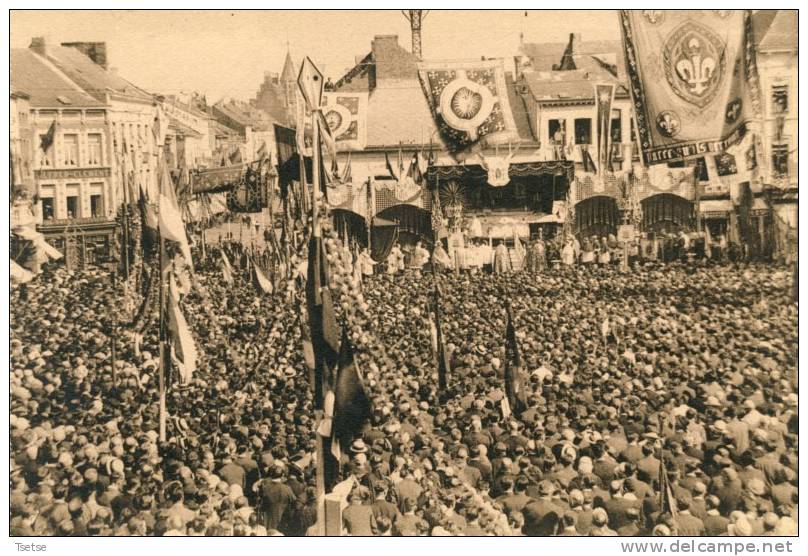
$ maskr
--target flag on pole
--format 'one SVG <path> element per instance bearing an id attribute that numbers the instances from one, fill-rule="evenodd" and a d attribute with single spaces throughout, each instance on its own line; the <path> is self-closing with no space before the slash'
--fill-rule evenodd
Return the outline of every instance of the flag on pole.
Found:
<path id="1" fill-rule="evenodd" d="M 324 386 L 327 371 L 336 364 L 339 351 L 339 335 L 333 302 L 328 285 L 328 274 L 327 263 L 322 238 L 317 236 L 312 236 L 309 243 L 306 294 L 312 344 L 315 356 L 315 377 L 314 386 L 315 394 L 314 399 L 316 408 L 320 409 L 322 405 Z"/>
<path id="2" fill-rule="evenodd" d="M 179 293 L 174 273 L 169 274 L 169 292 L 166 309 L 168 314 L 167 324 L 170 335 L 170 340 L 172 359 L 179 370 L 180 382 L 187 385 L 196 369 L 197 350 L 186 320 L 179 306 Z"/>
<path id="3" fill-rule="evenodd" d="M 30 281 L 34 278 L 34 274 L 28 270 L 17 264 L 14 260 L 10 260 L 10 273 L 11 283 L 17 284 L 26 283 Z"/>
<path id="4" fill-rule="evenodd" d="M 46 133 L 46 134 L 41 137 L 41 142 L 40 146 L 43 152 L 47 152 L 50 147 L 54 142 L 56 126 L 56 120 L 53 120 Z"/>
<path id="5" fill-rule="evenodd" d="M 446 348 L 442 330 L 442 318 L 440 294 L 440 290 L 436 279 L 434 290 L 435 330 L 436 337 L 437 359 L 438 383 L 439 392 L 444 393 L 447 389 L 447 377 L 451 370 L 451 366 Z"/>
<path id="6" fill-rule="evenodd" d="M 516 336 L 512 307 L 509 304 L 507 308 L 508 318 L 506 333 L 506 351 L 504 372 L 506 396 L 508 401 L 509 406 L 512 412 L 519 414 L 526 405 L 525 395 L 522 385 L 522 375 L 521 377 L 522 364 L 520 352 Z"/>
<path id="7" fill-rule="evenodd" d="M 363 426 L 370 419 L 372 404 L 370 399 L 365 391 L 362 375 L 355 360 L 352 345 L 348 336 L 347 330 L 343 328 L 339 355 L 337 376 L 334 387 L 334 405 L 331 431 L 332 435 L 331 452 L 338 461 L 343 450 L 347 450 L 353 441 L 361 432 Z"/>
<path id="8" fill-rule="evenodd" d="M 747 131 L 747 124 L 760 114 L 760 87 L 756 63 L 750 10 L 620 10 L 619 16 L 630 89 L 635 110 L 639 143 L 648 165 L 718 153 L 739 142 Z"/>
<path id="9" fill-rule="evenodd" d="M 341 179 L 342 183 L 349 184 L 347 183 L 352 183 L 352 177 L 351 158 L 351 154 L 349 151 L 347 158 L 342 174 Z"/>
<path id="10" fill-rule="evenodd" d="M 231 284 L 233 283 L 233 272 L 232 267 L 229 261 L 227 256 L 223 250 L 220 250 L 220 252 L 222 263 L 222 271 L 223 277 L 226 283 Z"/>
<path id="11" fill-rule="evenodd" d="M 193 269 L 193 263 L 184 223 L 176 197 L 173 185 L 164 158 L 161 165 L 162 171 L 160 176 L 159 227 L 162 238 L 179 244 L 180 250 L 188 265 Z"/>
<path id="12" fill-rule="evenodd" d="M 384 153 L 385 158 L 385 162 L 386 168 L 389 174 L 393 179 L 397 180 L 399 179 L 397 174 L 396 173 L 393 168 L 387 152 Z"/>
<path id="13" fill-rule="evenodd" d="M 253 260 L 252 263 L 254 284 L 256 288 L 260 293 L 271 294 L 273 293 L 273 286 L 271 281 L 267 277 L 264 273 Z"/>
<path id="14" fill-rule="evenodd" d="M 669 513 L 674 517 L 678 514 L 678 510 L 675 498 L 668 478 L 667 471 L 663 455 L 660 453 L 660 460 L 658 480 L 660 491 L 660 509 L 662 513 Z"/>

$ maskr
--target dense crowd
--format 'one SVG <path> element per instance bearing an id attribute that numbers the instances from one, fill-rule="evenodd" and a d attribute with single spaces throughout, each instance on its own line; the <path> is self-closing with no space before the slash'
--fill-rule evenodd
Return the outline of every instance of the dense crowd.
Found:
<path id="1" fill-rule="evenodd" d="M 353 477 L 343 520 L 345 535 L 791 535 L 797 533 L 797 306 L 791 297 L 789 270 L 765 265 L 647 264 L 622 273 L 617 266 L 563 266 L 541 272 L 439 273 L 443 330 L 451 360 L 447 393 L 438 392 L 429 321 L 434 275 L 406 272 L 361 276 L 365 304 L 352 319 L 352 339 L 374 414 L 345 457 L 343 478 Z M 11 291 L 11 535 L 312 535 L 317 513 L 315 481 L 315 424 L 310 383 L 301 346 L 301 280 L 272 295 L 259 295 L 246 276 L 226 283 L 212 253 L 197 268 L 196 285 L 182 302 L 201 355 L 194 379 L 184 386 L 169 378 L 167 443 L 158 438 L 157 327 L 152 321 L 139 341 L 117 318 L 111 283 L 101 270 L 48 269 L 35 281 Z M 503 415 L 506 300 L 512 303 L 523 362 L 526 411 Z M 659 497 L 663 469 L 673 497 Z M 337 297 L 340 320 L 351 310 L 345 297 Z M 113 373 L 112 332 L 117 336 Z"/>

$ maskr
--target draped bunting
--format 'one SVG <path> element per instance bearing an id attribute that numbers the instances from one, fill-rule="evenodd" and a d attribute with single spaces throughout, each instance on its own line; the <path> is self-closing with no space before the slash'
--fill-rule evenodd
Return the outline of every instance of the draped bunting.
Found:
<path id="1" fill-rule="evenodd" d="M 643 225 L 646 230 L 651 230 L 659 227 L 660 224 L 666 222 L 671 223 L 676 227 L 690 227 L 694 218 L 694 204 L 686 199 L 674 194 L 667 193 L 663 193 L 648 197 L 642 201 Z"/>
<path id="2" fill-rule="evenodd" d="M 432 234 L 431 211 L 410 205 L 398 205 L 389 208 L 378 213 L 379 217 L 395 222 L 398 226 L 399 232 L 407 232 L 420 237 L 431 238 Z"/>
<path id="3" fill-rule="evenodd" d="M 575 177 L 574 161 L 560 160 L 552 161 L 512 162 L 508 170 L 509 177 L 544 176 L 564 176 L 570 181 Z M 446 180 L 468 178 L 486 180 L 488 176 L 487 171 L 480 165 L 453 165 L 449 166 L 430 166 L 427 171 L 427 181 L 433 189 L 437 183 Z"/>
<path id="4" fill-rule="evenodd" d="M 620 221 L 620 214 L 616 200 L 612 197 L 600 195 L 590 197 L 578 203 L 575 207 L 575 219 L 576 231 L 584 236 L 596 235 L 600 236 L 611 233 L 615 233 L 617 226 Z"/>

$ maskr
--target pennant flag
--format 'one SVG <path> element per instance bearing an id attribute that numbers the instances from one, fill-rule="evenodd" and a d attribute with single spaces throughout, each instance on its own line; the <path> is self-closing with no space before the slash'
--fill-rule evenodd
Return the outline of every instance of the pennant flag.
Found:
<path id="1" fill-rule="evenodd" d="M 34 274 L 28 270 L 17 264 L 14 260 L 10 260 L 10 274 L 11 282 L 15 284 L 19 284 L 26 283 L 30 281 L 34 278 Z"/>
<path id="2" fill-rule="evenodd" d="M 385 158 L 385 162 L 386 168 L 389 174 L 392 178 L 392 179 L 397 180 L 399 179 L 397 174 L 396 173 L 393 169 L 389 156 L 387 152 L 384 153 Z"/>
<path id="3" fill-rule="evenodd" d="M 596 133 L 598 138 L 597 151 L 597 164 L 602 174 L 610 164 L 611 137 L 611 118 L 612 106 L 615 90 L 615 84 L 595 84 L 595 119 L 597 127 Z"/>
<path id="4" fill-rule="evenodd" d="M 191 333 L 184 316 L 179 307 L 179 293 L 174 275 L 172 272 L 169 277 L 169 292 L 167 306 L 168 319 L 167 320 L 170 339 L 172 359 L 178 367 L 181 384 L 188 384 L 196 369 L 197 350 Z"/>
<path id="5" fill-rule="evenodd" d="M 229 163 L 232 165 L 243 163 L 243 156 L 240 147 L 236 146 L 233 151 L 229 154 L 228 159 Z"/>
<path id="6" fill-rule="evenodd" d="M 53 120 L 46 133 L 46 134 L 41 137 L 41 142 L 40 146 L 43 152 L 47 152 L 50 147 L 54 142 L 56 126 L 56 120 Z"/>
<path id="7" fill-rule="evenodd" d="M 512 412 L 519 414 L 526 406 L 525 394 L 522 387 L 522 379 L 521 375 L 522 365 L 520 352 L 516 336 L 512 307 L 509 304 L 507 309 L 508 315 L 508 320 L 506 332 L 506 351 L 504 372 L 506 396 L 508 401 L 509 406 Z"/>
<path id="8" fill-rule="evenodd" d="M 664 460 L 664 456 L 660 455 L 660 463 L 659 467 L 658 480 L 660 491 L 660 507 L 661 513 L 669 513 L 674 517 L 678 514 L 678 510 L 675 497 L 674 497 L 668 476 Z"/>
<path id="9" fill-rule="evenodd" d="M 233 283 L 233 271 L 232 267 L 224 250 L 220 250 L 220 252 L 222 263 L 222 271 L 223 277 L 226 283 L 231 284 Z"/>
<path id="10" fill-rule="evenodd" d="M 329 280 L 325 250 L 321 237 L 312 236 L 309 241 L 306 297 L 310 323 L 312 344 L 315 356 L 315 364 L 314 399 L 316 408 L 322 408 L 322 404 L 326 372 L 336 364 L 339 348 L 338 327 L 332 298 L 328 286 Z"/>
<path id="11" fill-rule="evenodd" d="M 342 183 L 348 184 L 352 183 L 351 153 L 349 151 L 347 158 L 341 178 Z"/>
<path id="12" fill-rule="evenodd" d="M 502 60 L 472 62 L 422 62 L 418 64 L 419 76 L 425 96 L 436 124 L 449 150 L 455 152 L 464 150 L 485 138 L 488 143 L 500 143 L 519 140 L 506 89 L 504 64 Z"/>
<path id="13" fill-rule="evenodd" d="M 371 401 L 365 391 L 362 375 L 354 358 L 353 348 L 349 339 L 347 331 L 343 328 L 339 355 L 337 376 L 334 387 L 334 402 L 332 428 L 332 453 L 338 460 L 342 451 L 348 449 L 353 441 L 361 432 L 364 425 L 370 418 L 372 406 Z"/>
<path id="14" fill-rule="evenodd" d="M 274 289 L 272 283 L 254 261 L 252 261 L 254 284 L 259 292 L 267 294 L 272 294 Z"/>
<path id="15" fill-rule="evenodd" d="M 182 254 L 189 266 L 193 267 L 193 263 L 184 223 L 181 214 L 173 188 L 173 184 L 170 177 L 165 161 L 163 159 L 160 189 L 159 210 L 158 218 L 159 220 L 159 229 L 163 239 L 178 243 Z"/>
<path id="16" fill-rule="evenodd" d="M 330 92 L 323 95 L 323 112 L 325 121 L 339 150 L 363 150 L 367 143 L 367 133 L 368 93 L 354 93 Z"/>
<path id="17" fill-rule="evenodd" d="M 760 114 L 760 88 L 753 43 L 751 17 L 748 10 L 620 10 L 620 20 L 628 77 L 635 110 L 640 145 L 647 164 L 657 164 L 720 152 L 743 139 L 748 121 Z"/>
<path id="18" fill-rule="evenodd" d="M 419 156 L 416 151 L 412 156 L 409 168 L 407 171 L 405 179 L 417 185 L 422 185 L 424 181 L 424 177 L 419 163 Z"/>

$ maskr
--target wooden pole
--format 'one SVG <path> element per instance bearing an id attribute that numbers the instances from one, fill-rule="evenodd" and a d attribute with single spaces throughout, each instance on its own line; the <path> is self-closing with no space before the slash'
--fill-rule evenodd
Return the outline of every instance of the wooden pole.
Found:
<path id="1" fill-rule="evenodd" d="M 117 343 L 118 325 L 117 316 L 118 312 L 116 306 L 112 307 L 111 356 L 111 369 L 113 388 L 117 388 Z M 118 305 L 115 298 L 117 293 L 117 270 L 113 262 L 112 279 L 113 304 Z"/>
<path id="2" fill-rule="evenodd" d="M 166 443 L 166 391 L 165 346 L 166 334 L 165 311 L 165 288 L 164 269 L 165 247 L 164 239 L 159 228 L 159 201 L 158 203 L 158 225 L 159 251 L 158 262 L 159 284 L 159 301 L 158 305 L 159 317 L 159 368 L 158 384 L 159 390 L 159 439 L 161 443 Z M 160 185 L 159 194 L 162 197 L 162 180 L 159 180 Z"/>
<path id="3" fill-rule="evenodd" d="M 313 236 L 317 242 L 321 236 L 321 231 L 318 219 L 318 204 L 317 197 L 320 187 L 320 177 L 319 173 L 320 163 L 319 134 L 319 123 L 317 113 L 318 106 L 313 108 L 312 115 L 313 150 L 312 165 L 312 189 L 311 198 L 312 230 Z M 316 433 L 316 451 L 317 463 L 316 472 L 317 504 L 317 513 L 318 535 L 325 536 L 325 476 L 324 461 L 325 455 L 324 451 L 323 438 L 320 434 Z M 323 418 L 323 410 L 317 410 L 315 415 L 318 427 Z M 320 408 L 323 401 L 319 400 Z"/>

